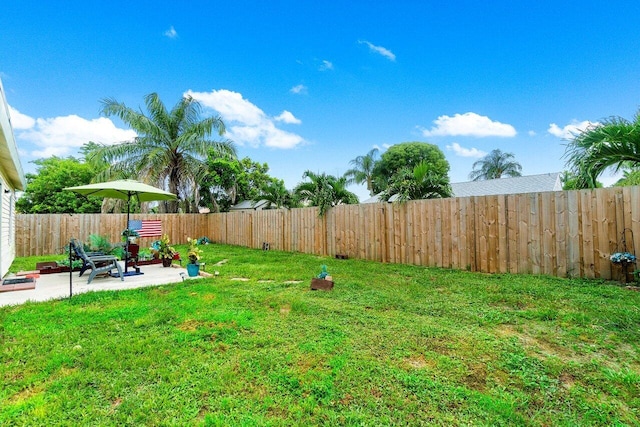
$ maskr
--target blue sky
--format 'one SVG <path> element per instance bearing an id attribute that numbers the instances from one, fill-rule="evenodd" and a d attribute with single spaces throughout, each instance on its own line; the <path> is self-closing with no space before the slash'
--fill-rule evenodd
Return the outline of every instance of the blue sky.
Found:
<path id="1" fill-rule="evenodd" d="M 24 170 L 34 171 L 32 160 L 53 155 L 76 155 L 79 147 L 89 140 L 111 144 L 133 136 L 122 123 L 99 115 L 100 99 L 111 97 L 131 107 L 142 107 L 144 95 L 156 91 L 170 108 L 187 92 L 202 102 L 206 114 L 221 114 L 241 156 L 269 164 L 271 174 L 284 180 L 289 189 L 301 181 L 304 170 L 340 175 L 349 168 L 349 161 L 377 146 L 383 151 L 389 146 L 410 140 L 437 144 L 451 164 L 451 182 L 466 181 L 475 161 L 495 148 L 514 154 L 525 175 L 562 171 L 565 142 L 571 131 L 610 116 L 633 118 L 640 105 L 640 2 L 630 1 L 387 1 L 231 1 L 18 1 L 3 4 L 0 22 L 0 70 Z M 364 187 L 351 188 L 363 199 L 368 196 Z M 609 184 L 614 178 L 606 174 L 602 181 Z"/>

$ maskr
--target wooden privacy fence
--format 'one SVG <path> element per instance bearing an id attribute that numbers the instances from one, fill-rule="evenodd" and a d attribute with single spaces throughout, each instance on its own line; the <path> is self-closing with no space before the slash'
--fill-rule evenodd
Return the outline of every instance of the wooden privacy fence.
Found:
<path id="1" fill-rule="evenodd" d="M 18 214 L 16 218 L 16 256 L 24 256 L 62 254 L 71 237 L 87 242 L 89 235 L 94 234 L 105 236 L 113 243 L 121 242 L 121 233 L 126 227 L 127 214 Z M 129 219 L 158 219 L 162 221 L 162 234 L 168 234 L 172 243 L 185 243 L 188 237 L 200 237 L 208 235 L 207 222 L 204 216 L 196 214 L 131 214 Z M 161 239 L 159 237 L 139 238 L 140 247 L 147 247 L 155 240 Z"/>
<path id="2" fill-rule="evenodd" d="M 162 219 L 163 229 L 175 243 L 186 243 L 186 238 L 207 236 L 211 241 L 258 248 L 267 242 L 271 249 L 333 256 L 340 255 L 383 262 L 415 264 L 493 273 L 501 272 L 543 274 L 563 277 L 618 278 L 621 272 L 609 260 L 609 255 L 622 249 L 620 241 L 625 233 L 628 251 L 634 252 L 640 238 L 640 187 L 618 187 L 604 189 L 422 200 L 398 204 L 381 203 L 337 206 L 320 219 L 317 208 L 308 208 L 287 210 L 247 211 L 217 214 L 192 214 L 132 215 L 132 219 Z M 17 215 L 17 256 L 59 253 L 71 236 L 86 240 L 89 234 L 107 235 L 116 242 L 125 224 L 125 214 L 84 214 L 80 215 Z M 141 245 L 147 245 L 152 239 L 143 239 Z"/>

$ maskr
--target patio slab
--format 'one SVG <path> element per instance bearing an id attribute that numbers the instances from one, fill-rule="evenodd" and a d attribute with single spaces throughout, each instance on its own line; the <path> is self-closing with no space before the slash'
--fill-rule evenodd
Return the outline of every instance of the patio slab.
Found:
<path id="1" fill-rule="evenodd" d="M 90 273 L 85 273 L 82 277 L 78 277 L 78 272 L 72 272 L 72 289 L 74 295 L 90 291 L 130 289 L 143 287 L 182 282 L 184 280 L 197 279 L 203 276 L 192 278 L 188 277 L 186 269 L 175 264 L 171 267 L 164 267 L 160 264 L 141 266 L 141 275 L 126 276 L 122 282 L 119 278 L 104 276 L 96 276 L 90 284 L 86 284 Z M 36 278 L 36 287 L 32 289 L 9 291 L 0 293 L 0 306 L 15 305 L 24 303 L 28 301 L 44 301 L 69 297 L 69 273 L 63 273 L 43 274 Z M 20 276 L 7 276 L 6 279 Z"/>

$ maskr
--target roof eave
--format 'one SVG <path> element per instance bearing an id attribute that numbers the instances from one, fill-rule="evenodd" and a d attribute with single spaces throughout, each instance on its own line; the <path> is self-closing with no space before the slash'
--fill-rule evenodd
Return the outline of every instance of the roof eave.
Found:
<path id="1" fill-rule="evenodd" d="M 17 148 L 11 124 L 8 107 L 4 93 L 4 89 L 0 80 L 0 171 L 9 185 L 13 186 L 13 189 L 22 191 L 26 189 L 26 180 L 18 154 Z"/>

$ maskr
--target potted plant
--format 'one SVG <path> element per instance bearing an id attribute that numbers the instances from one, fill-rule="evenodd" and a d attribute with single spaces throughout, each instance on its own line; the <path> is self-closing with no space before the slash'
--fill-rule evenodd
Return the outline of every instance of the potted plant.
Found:
<path id="1" fill-rule="evenodd" d="M 188 259 L 187 269 L 189 277 L 194 277 L 198 276 L 200 266 L 198 262 L 200 258 L 203 251 L 197 247 L 198 243 L 197 239 L 188 238 L 189 247 L 187 255 Z"/>
<path id="2" fill-rule="evenodd" d="M 332 290 L 334 286 L 334 283 L 331 275 L 328 273 L 326 265 L 321 265 L 321 273 L 314 278 L 312 278 L 311 285 L 311 290 Z"/>
<path id="3" fill-rule="evenodd" d="M 130 243 L 135 243 L 137 238 L 139 237 L 139 233 L 135 230 L 126 228 L 121 234 L 123 243 L 124 242 L 128 241 L 126 240 L 128 239 Z"/>
<path id="4" fill-rule="evenodd" d="M 170 241 L 167 233 L 159 240 L 157 252 L 159 257 L 162 261 L 164 267 L 169 267 L 171 264 L 175 254 L 176 254 L 176 250 L 170 245 Z"/>
<path id="5" fill-rule="evenodd" d="M 152 259 L 153 257 L 151 251 L 147 249 L 141 249 L 138 254 L 139 261 L 148 261 Z"/>
<path id="6" fill-rule="evenodd" d="M 628 280 L 629 266 L 636 263 L 636 257 L 634 254 L 624 251 L 626 252 L 617 252 L 611 255 L 610 259 L 613 264 L 620 265 L 622 277 L 621 278 L 623 283 L 627 283 Z"/>

